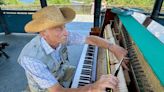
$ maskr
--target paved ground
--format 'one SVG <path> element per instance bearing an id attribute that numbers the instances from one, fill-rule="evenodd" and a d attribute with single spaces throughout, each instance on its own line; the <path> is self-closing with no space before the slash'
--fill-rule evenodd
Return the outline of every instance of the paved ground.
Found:
<path id="1" fill-rule="evenodd" d="M 6 36 L 2 33 L 0 35 L 0 41 L 4 41 L 9 43 L 10 45 L 5 50 L 10 57 L 10 59 L 5 59 L 5 57 L 0 57 L 0 92 L 20 92 L 24 89 L 25 89 L 27 85 L 27 81 L 25 76 L 24 71 L 22 68 L 16 61 L 19 54 L 24 45 L 32 39 L 35 35 L 23 34 L 16 34 L 14 33 L 10 35 Z M 80 15 L 78 15 L 73 22 L 66 25 L 69 31 L 73 31 L 74 32 L 76 31 L 82 34 L 87 35 L 88 35 L 89 31 L 93 24 L 92 25 L 93 18 L 92 16 Z M 79 45 L 81 46 L 70 46 L 68 47 L 69 53 L 69 58 L 71 62 L 73 65 L 77 65 L 78 62 L 80 57 L 83 46 L 84 45 Z M 73 47 L 73 52 L 72 50 Z"/>
<path id="2" fill-rule="evenodd" d="M 86 22 L 92 22 L 92 24 L 94 20 L 93 15 L 76 15 L 75 19 L 73 21 Z"/>

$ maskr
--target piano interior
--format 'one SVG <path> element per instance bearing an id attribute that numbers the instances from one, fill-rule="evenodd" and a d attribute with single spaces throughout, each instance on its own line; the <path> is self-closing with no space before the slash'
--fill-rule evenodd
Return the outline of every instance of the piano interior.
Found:
<path id="1" fill-rule="evenodd" d="M 116 90 L 112 90 L 112 92 L 164 92 L 164 69 L 163 65 L 164 65 L 163 59 L 164 55 L 164 14 L 159 13 L 164 0 L 155 0 L 154 8 L 151 17 L 146 15 L 141 12 L 135 11 L 130 15 L 123 15 L 114 13 L 108 8 L 103 11 L 99 14 L 101 6 L 101 0 L 94 0 L 94 24 L 94 28 L 92 28 L 90 34 L 99 36 L 107 39 L 110 43 L 119 45 L 124 48 L 128 50 L 129 65 L 128 65 L 129 71 L 122 68 L 121 66 L 117 77 L 119 78 L 119 88 Z M 101 75 L 108 74 L 113 74 L 117 67 L 119 62 L 113 53 L 107 50 L 108 49 L 99 48 L 96 46 L 85 44 L 80 59 L 79 63 L 70 87 L 75 88 L 89 84 L 93 83 L 100 78 Z M 31 16 L 36 10 L 3 10 L 2 11 L 0 7 L 0 32 L 5 32 L 1 36 L 2 40 L 4 40 L 14 44 L 12 46 L 20 49 L 13 49 L 7 52 L 12 52 L 15 60 L 16 60 L 15 52 L 21 51 L 22 46 L 32 39 L 36 34 L 27 35 L 23 34 L 19 35 L 8 35 L 13 32 L 18 33 L 24 33 L 24 27 L 27 22 L 31 20 Z M 1 75 L 5 74 L 4 75 L 5 82 L 7 83 L 6 78 L 10 79 L 14 79 L 18 77 L 23 78 L 26 76 L 21 74 L 19 77 L 15 71 L 16 76 L 11 74 L 12 78 L 6 74 L 6 70 L 12 72 L 14 70 L 18 73 L 20 69 L 12 69 L 10 66 L 10 69 L 6 69 L 4 74 L 1 71 Z M 0 55 L 4 56 L 9 59 L 8 53 L 5 53 L 4 47 L 9 45 L 5 42 L 0 42 Z M 0 89 L 0 91 L 7 92 L 6 89 L 11 91 L 8 84 L 0 87 L 5 89 Z M 47 6 L 46 0 L 40 0 L 41 4 L 41 8 Z M 7 80 L 9 84 L 12 84 L 11 81 Z M 20 39 L 24 40 L 20 43 Z M 99 21 L 95 23 L 95 20 Z M 24 79 L 18 79 L 21 81 Z"/>
<path id="2" fill-rule="evenodd" d="M 163 68 L 162 63 L 163 65 L 162 58 L 163 56 L 161 51 L 164 51 L 163 40 L 164 42 L 162 35 L 161 37 L 159 36 L 164 34 L 164 26 L 156 22 L 145 15 L 141 13 L 135 12 L 132 15 L 128 16 L 121 15 L 115 14 L 111 12 L 111 9 L 107 9 L 106 12 L 101 13 L 102 18 L 102 22 L 101 29 L 96 28 L 92 30 L 91 34 L 98 34 L 102 35 L 103 38 L 107 39 L 110 43 L 119 45 L 128 50 L 129 63 L 128 65 L 129 71 L 124 69 L 121 66 L 118 76 L 120 82 L 119 83 L 119 88 L 112 92 L 164 92 L 163 72 L 161 72 Z M 74 88 L 88 84 L 92 83 L 99 79 L 101 75 L 110 73 L 113 74 L 119 62 L 112 52 L 109 51 L 105 49 L 94 46 L 89 45 L 85 45 L 83 51 L 83 53 L 80 60 L 77 71 L 76 71 L 73 82 L 71 87 Z M 156 34 L 154 30 L 158 30 L 160 31 L 159 35 Z M 101 30 L 99 34 L 97 30 Z M 153 43 L 151 42 L 154 41 Z"/>

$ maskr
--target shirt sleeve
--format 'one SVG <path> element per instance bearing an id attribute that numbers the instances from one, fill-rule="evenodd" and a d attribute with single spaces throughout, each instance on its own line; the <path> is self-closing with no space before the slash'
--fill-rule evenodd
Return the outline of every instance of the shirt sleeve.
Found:
<path id="1" fill-rule="evenodd" d="M 85 44 L 85 41 L 87 36 L 79 34 L 80 33 L 70 32 L 69 31 L 67 42 L 68 45 L 76 45 L 80 44 L 78 45 Z"/>
<path id="2" fill-rule="evenodd" d="M 42 88 L 47 88 L 51 87 L 59 82 L 55 79 L 55 78 L 47 68 L 47 66 L 45 64 L 38 60 L 33 58 L 28 57 L 25 57 L 21 58 L 21 63 L 20 61 L 21 66 L 25 69 L 25 72 L 31 76 L 32 76 L 32 77 L 37 84 Z"/>

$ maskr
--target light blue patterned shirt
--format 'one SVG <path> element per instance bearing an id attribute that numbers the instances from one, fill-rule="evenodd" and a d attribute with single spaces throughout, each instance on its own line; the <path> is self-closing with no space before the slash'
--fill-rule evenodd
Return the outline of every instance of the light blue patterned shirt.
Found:
<path id="1" fill-rule="evenodd" d="M 33 76 L 34 81 L 36 81 L 38 85 L 42 88 L 47 88 L 51 87 L 57 83 L 58 83 L 57 79 L 53 76 L 49 70 L 48 70 L 46 65 L 40 61 L 34 58 L 30 58 L 30 57 L 25 56 L 21 58 L 20 64 L 25 70 L 26 74 L 28 73 L 32 78 Z M 59 50 L 61 47 L 61 45 L 60 45 L 55 49 L 54 49 L 48 44 L 44 38 L 41 38 L 41 45 L 44 50 L 45 50 L 46 54 L 51 54 L 52 58 L 56 61 L 60 62 L 62 60 L 60 60 L 61 58 L 59 54 Z M 81 35 L 77 33 L 73 33 L 69 32 L 68 39 L 67 38 L 68 45 L 80 44 L 84 44 L 85 42 L 86 36 Z M 55 67 L 55 62 L 54 65 Z"/>

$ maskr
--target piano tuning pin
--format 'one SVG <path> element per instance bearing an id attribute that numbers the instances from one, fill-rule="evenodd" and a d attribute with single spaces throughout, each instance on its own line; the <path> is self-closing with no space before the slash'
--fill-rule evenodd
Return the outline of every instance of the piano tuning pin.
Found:
<path id="1" fill-rule="evenodd" d="M 138 72 L 137 75 L 140 79 L 144 80 L 144 79 L 146 76 L 142 73 Z"/>
<path id="2" fill-rule="evenodd" d="M 143 73 L 139 75 L 143 78 L 145 78 L 145 80 L 147 80 L 146 75 Z"/>
<path id="3" fill-rule="evenodd" d="M 130 51 L 130 47 L 128 45 L 127 47 L 128 51 Z"/>
<path id="4" fill-rule="evenodd" d="M 146 90 L 151 90 L 151 87 L 148 82 L 144 82 L 143 84 L 144 84 Z M 146 79 L 146 81 L 147 81 L 147 80 Z"/>
<path id="5" fill-rule="evenodd" d="M 132 53 L 135 51 L 131 48 L 129 48 L 129 52 Z"/>
<path id="6" fill-rule="evenodd" d="M 134 51 L 130 49 L 129 51 L 129 55 L 130 54 L 136 53 Z"/>
<path id="7" fill-rule="evenodd" d="M 136 69 L 143 68 L 139 65 L 134 65 L 133 68 Z"/>
<path id="8" fill-rule="evenodd" d="M 132 51 L 130 47 L 128 47 L 130 53 Z"/>
<path id="9" fill-rule="evenodd" d="M 143 85 L 142 81 L 143 83 L 143 80 L 138 74 L 137 77 L 138 75 L 137 80 L 140 81 L 141 85 Z"/>
<path id="10" fill-rule="evenodd" d="M 132 48 L 130 49 L 131 53 L 135 53 L 134 49 Z"/>
<path id="11" fill-rule="evenodd" d="M 146 80 L 144 78 L 144 74 L 140 72 L 138 72 L 138 76 L 143 80 Z"/>
<path id="12" fill-rule="evenodd" d="M 133 59 L 137 59 L 137 56 L 135 55 L 132 56 Z"/>
<path id="13" fill-rule="evenodd" d="M 127 42 L 129 42 L 129 40 L 127 39 L 124 40 Z"/>
<path id="14" fill-rule="evenodd" d="M 152 87 L 150 86 L 151 85 L 146 82 L 143 82 L 144 87 L 145 91 L 143 92 L 152 92 Z"/>
<path id="15" fill-rule="evenodd" d="M 130 57 L 132 61 L 134 59 L 131 57 L 135 56 L 130 53 L 129 54 L 129 58 Z"/>
<path id="16" fill-rule="evenodd" d="M 133 63 L 131 64 L 135 67 L 141 65 L 138 63 Z"/>
<path id="17" fill-rule="evenodd" d="M 134 58 L 136 59 L 132 58 L 130 58 L 130 61 L 133 62 L 138 62 L 138 59 Z"/>
<path id="18" fill-rule="evenodd" d="M 144 92 L 144 88 L 142 87 L 140 87 L 140 92 Z"/>
<path id="19" fill-rule="evenodd" d="M 129 50 L 129 54 L 133 54 L 135 52 L 133 50 Z"/>
<path id="20" fill-rule="evenodd" d="M 133 60 L 135 56 L 136 58 L 136 53 L 135 52 L 131 52 L 129 53 L 132 58 Z"/>
<path id="21" fill-rule="evenodd" d="M 132 59 L 131 61 L 135 63 L 135 62 L 138 63 L 139 63 L 139 60 L 136 58 Z"/>
<path id="22" fill-rule="evenodd" d="M 142 86 L 142 82 L 138 77 L 137 79 L 138 85 L 142 88 L 140 89 L 144 88 L 140 86 Z"/>
<path id="23" fill-rule="evenodd" d="M 130 40 L 127 40 L 127 42 L 128 44 L 132 44 Z"/>
<path id="24" fill-rule="evenodd" d="M 132 51 L 134 51 L 134 48 L 129 49 Z"/>
<path id="25" fill-rule="evenodd" d="M 154 92 L 152 89 L 148 88 L 144 91 L 147 92 Z"/>
<path id="26" fill-rule="evenodd" d="M 142 70 L 137 71 L 140 73 L 144 73 L 144 71 Z"/>
<path id="27" fill-rule="evenodd" d="M 133 44 L 129 43 L 128 42 L 127 46 L 131 46 Z"/>
<path id="28" fill-rule="evenodd" d="M 131 61 L 133 61 L 137 59 L 137 57 L 133 55 L 129 56 L 131 57 Z"/>

